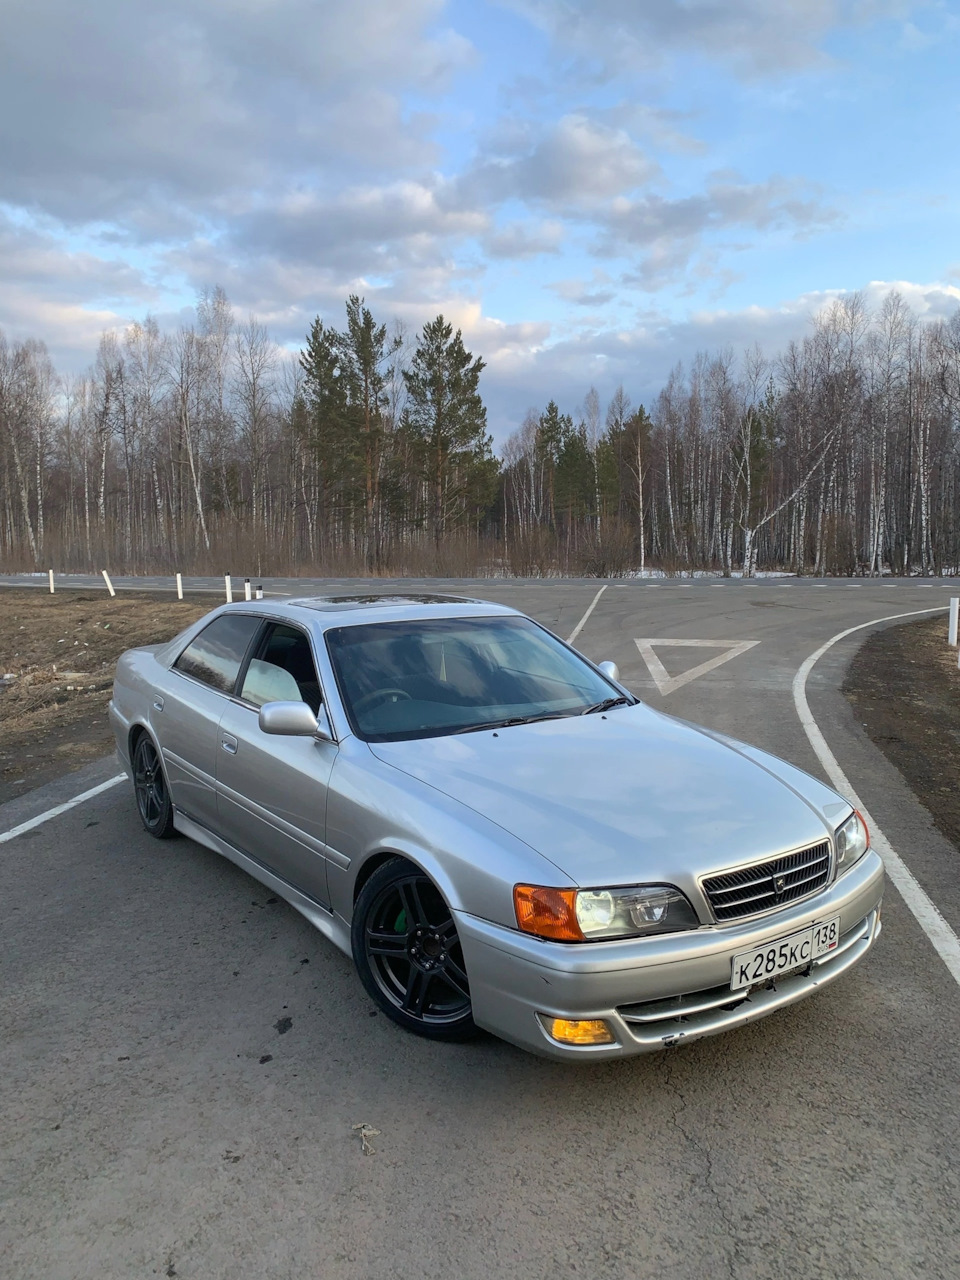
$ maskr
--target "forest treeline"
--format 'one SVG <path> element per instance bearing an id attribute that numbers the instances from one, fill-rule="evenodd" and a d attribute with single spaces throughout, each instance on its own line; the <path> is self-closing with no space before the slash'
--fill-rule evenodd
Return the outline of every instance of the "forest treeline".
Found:
<path id="1" fill-rule="evenodd" d="M 41 340 L 0 341 L 0 551 L 4 569 L 310 574 L 470 575 L 575 573 L 602 576 L 649 570 L 853 574 L 956 572 L 960 559 L 960 310 L 948 321 L 920 321 L 894 291 L 871 313 L 861 295 L 844 296 L 811 320 L 809 334 L 777 354 L 715 352 L 674 370 L 652 403 L 634 406 L 621 386 L 605 407 L 592 387 L 574 413 L 553 403 L 530 411 L 496 456 L 489 436 L 481 387 L 484 362 L 441 315 L 414 335 L 376 320 L 362 298 L 348 298 L 342 324 L 316 318 L 299 354 L 280 349 L 255 316 L 239 323 L 222 289 L 201 295 L 192 322 L 163 333 L 153 318 L 102 336 L 93 367 L 82 377 L 59 376 Z"/>

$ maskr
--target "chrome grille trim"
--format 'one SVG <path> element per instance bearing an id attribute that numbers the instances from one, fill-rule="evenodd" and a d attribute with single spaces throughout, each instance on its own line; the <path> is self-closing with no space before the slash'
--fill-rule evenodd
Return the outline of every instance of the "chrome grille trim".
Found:
<path id="1" fill-rule="evenodd" d="M 830 842 L 826 840 L 816 845 L 742 868 L 705 877 L 701 882 L 704 893 L 719 923 L 739 919 L 797 901 L 827 884 L 830 870 Z M 783 883 L 778 891 L 778 881 Z"/>

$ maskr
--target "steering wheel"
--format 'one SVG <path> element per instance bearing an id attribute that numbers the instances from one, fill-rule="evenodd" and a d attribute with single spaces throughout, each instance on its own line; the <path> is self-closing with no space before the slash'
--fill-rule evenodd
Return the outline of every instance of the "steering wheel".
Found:
<path id="1" fill-rule="evenodd" d="M 397 688 L 384 688 L 372 691 L 358 698 L 354 703 L 354 710 L 360 712 L 376 702 L 383 701 L 392 696 L 395 700 L 411 700 L 411 695 L 404 690 Z"/>

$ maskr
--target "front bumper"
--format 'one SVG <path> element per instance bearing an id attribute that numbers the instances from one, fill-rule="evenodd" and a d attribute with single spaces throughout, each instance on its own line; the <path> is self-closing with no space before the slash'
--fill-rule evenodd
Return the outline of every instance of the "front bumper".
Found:
<path id="1" fill-rule="evenodd" d="M 740 1026 L 806 997 L 838 977 L 863 957 L 879 935 L 884 874 L 880 857 L 870 849 L 856 866 L 815 896 L 759 919 L 645 939 L 600 943 L 566 944 L 544 941 L 464 913 L 455 913 L 469 977 L 474 1018 L 478 1025 L 538 1055 L 569 1060 L 617 1058 L 657 1050 Z M 840 946 L 808 967 L 743 993 L 729 991 L 732 958 L 736 953 L 766 945 L 835 915 L 840 917 Z M 616 1039 L 614 1044 L 591 1046 L 562 1045 L 548 1035 L 538 1015 L 567 1019 L 604 1019 Z"/>

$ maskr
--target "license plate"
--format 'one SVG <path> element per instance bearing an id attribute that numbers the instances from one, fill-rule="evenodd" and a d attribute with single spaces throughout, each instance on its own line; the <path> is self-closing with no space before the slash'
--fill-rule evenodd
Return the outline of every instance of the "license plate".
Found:
<path id="1" fill-rule="evenodd" d="M 840 917 L 817 923 L 803 930 L 759 948 L 737 954 L 733 957 L 730 987 L 735 991 L 767 980 L 785 972 L 807 966 L 815 959 L 835 949 L 838 945 Z"/>

